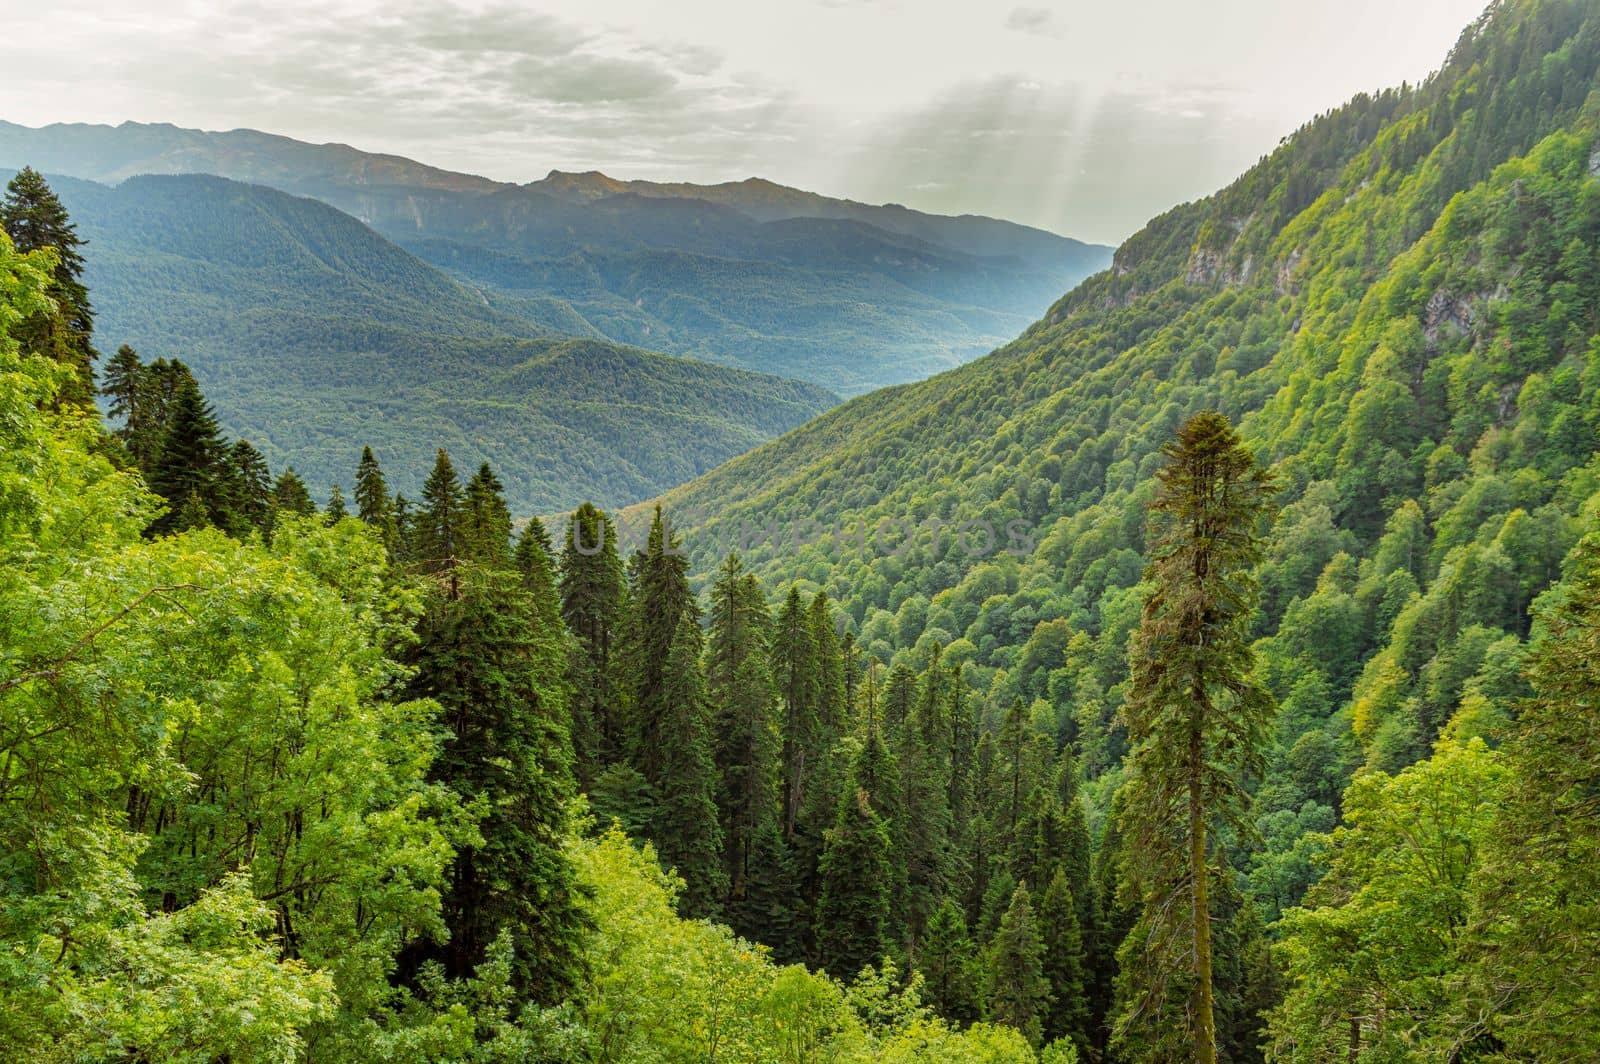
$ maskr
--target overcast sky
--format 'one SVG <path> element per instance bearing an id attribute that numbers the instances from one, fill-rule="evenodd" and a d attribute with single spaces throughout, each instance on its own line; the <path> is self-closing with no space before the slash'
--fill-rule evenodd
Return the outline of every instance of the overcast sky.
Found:
<path id="1" fill-rule="evenodd" d="M 163 121 L 209 129 L 252 127 L 314 141 L 339 141 L 506 180 L 534 180 L 550 169 L 601 169 L 617 177 L 714 181 L 757 175 L 838 196 L 1013 218 L 1086 239 L 1116 242 L 1153 214 L 1221 186 L 1309 117 L 1359 92 L 1420 79 L 1433 69 L 1487 0 L 1061 0 L 1051 3 L 968 0 L 193 0 L 55 0 L 7 23 L 2 118 L 34 126 L 56 121 Z"/>

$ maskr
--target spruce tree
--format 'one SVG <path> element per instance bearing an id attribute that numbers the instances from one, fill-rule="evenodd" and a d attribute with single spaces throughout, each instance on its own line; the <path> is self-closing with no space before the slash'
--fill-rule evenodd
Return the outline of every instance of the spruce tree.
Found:
<path id="1" fill-rule="evenodd" d="M 719 570 L 711 591 L 706 666 L 708 694 L 715 713 L 716 765 L 720 780 L 719 813 L 725 840 L 725 859 L 729 888 L 727 915 L 735 930 L 746 937 L 761 938 L 763 912 L 748 912 L 747 894 L 755 863 L 757 838 L 770 825 L 778 824 L 779 745 L 768 646 L 770 622 L 762 589 L 751 574 L 746 573 L 737 554 L 730 554 Z"/>
<path id="2" fill-rule="evenodd" d="M 9 181 L 4 198 L 0 200 L 0 223 L 20 254 L 47 248 L 55 249 L 56 263 L 47 293 L 55 305 L 11 327 L 10 332 L 26 350 L 45 355 L 73 369 L 73 382 L 58 393 L 57 404 L 89 409 L 94 397 L 93 361 L 98 356 L 92 344 L 93 314 L 86 286 L 80 281 L 85 261 L 78 249 L 84 245 L 60 200 L 39 173 L 26 165 Z"/>
<path id="3" fill-rule="evenodd" d="M 850 782 L 840 800 L 833 826 L 826 833 L 818 870 L 820 885 L 815 932 L 821 965 L 836 978 L 851 978 L 863 968 L 881 962 L 889 947 L 892 862 L 890 824 L 879 808 L 880 797 L 897 785 L 891 757 L 876 730 L 871 730 L 858 752 Z"/>
<path id="4" fill-rule="evenodd" d="M 463 550 L 483 565 L 504 567 L 509 560 L 512 524 L 508 508 L 504 499 L 504 486 L 487 462 L 483 463 L 466 486 L 461 518 Z"/>
<path id="5" fill-rule="evenodd" d="M 246 440 L 241 439 L 234 442 L 229 452 L 230 479 L 235 493 L 234 508 L 242 527 L 255 530 L 265 535 L 270 528 L 272 505 L 272 481 L 266 460 L 254 446 Z"/>
<path id="6" fill-rule="evenodd" d="M 168 512 L 151 524 L 152 533 L 160 534 L 176 529 L 179 513 L 194 500 L 207 522 L 228 527 L 230 515 L 226 512 L 226 460 L 227 448 L 214 415 L 193 377 L 186 373 L 173 401 L 159 453 L 150 476 L 150 486 L 168 502 Z"/>
<path id="7" fill-rule="evenodd" d="M 328 501 L 324 510 L 325 517 L 330 525 L 349 516 L 348 509 L 341 486 L 336 483 L 331 486 Z"/>
<path id="8" fill-rule="evenodd" d="M 954 901 L 946 898 L 930 919 L 916 956 L 916 970 L 924 977 L 923 992 L 925 999 L 939 1015 L 958 1025 L 970 1024 L 982 1018 L 982 973 L 977 960 L 976 948 L 968 933 L 965 920 Z"/>
<path id="9" fill-rule="evenodd" d="M 820 685 L 814 642 L 816 633 L 801 598 L 798 587 L 792 585 L 774 623 L 773 648 L 773 671 L 779 694 L 781 711 L 782 751 L 783 824 L 786 838 L 795 836 L 803 800 L 807 756 L 812 747 L 812 738 L 817 729 Z"/>
<path id="10" fill-rule="evenodd" d="M 363 446 L 355 481 L 355 496 L 357 516 L 377 533 L 392 559 L 400 548 L 401 532 L 394 501 L 390 496 L 385 478 L 370 446 Z"/>
<path id="11" fill-rule="evenodd" d="M 988 1003 L 991 1021 L 1018 1029 L 1036 1048 L 1041 1040 L 1044 1016 L 1051 1003 L 1051 991 L 1044 972 L 1044 948 L 1027 884 L 1018 883 L 988 951 Z"/>
<path id="12" fill-rule="evenodd" d="M 949 734 L 943 723 L 947 697 L 942 689 L 943 672 L 936 647 L 919 697 L 915 700 L 912 713 L 901 732 L 899 747 L 902 816 L 897 823 L 897 845 L 905 882 L 904 913 L 910 946 L 914 952 L 923 928 L 949 889 L 954 861 L 951 851 L 951 819 L 949 807 Z"/>
<path id="13" fill-rule="evenodd" d="M 608 515 L 588 502 L 579 507 L 568 523 L 560 565 L 561 614 L 573 638 L 568 674 L 573 699 L 572 715 L 579 781 L 586 786 L 596 778 L 602 768 L 621 760 L 623 745 L 616 660 L 625 596 L 622 565 L 617 555 L 615 529 Z"/>
<path id="14" fill-rule="evenodd" d="M 712 750 L 711 725 L 702 672 L 699 609 L 688 584 L 687 561 L 657 505 L 644 551 L 635 557 L 623 659 L 629 739 L 629 760 L 653 789 L 657 812 L 650 832 L 660 854 L 687 881 L 683 901 L 685 912 L 701 917 L 714 913 L 720 904 L 725 883 L 716 800 L 717 782 Z"/>
<path id="15" fill-rule="evenodd" d="M 142 392 L 145 368 L 136 351 L 130 345 L 122 344 L 106 366 L 99 392 L 109 400 L 107 413 L 110 418 L 121 420 L 124 424 L 114 433 L 125 443 L 138 432 L 143 419 Z"/>
<path id="16" fill-rule="evenodd" d="M 451 574 L 467 556 L 463 535 L 463 503 L 461 487 L 452 463 L 445 449 L 439 448 L 434 465 L 423 486 L 421 504 L 415 516 L 411 553 L 424 573 Z"/>
<path id="17" fill-rule="evenodd" d="M 419 943 L 412 948 L 411 962 L 434 958 L 455 978 L 471 977 L 499 933 L 509 932 L 514 947 L 513 980 L 519 991 L 535 1002 L 552 1005 L 568 998 L 581 972 L 586 920 L 580 907 L 574 871 L 565 855 L 566 803 L 573 792 L 570 746 L 559 689 L 547 684 L 559 664 L 559 644 L 552 633 L 540 633 L 531 622 L 532 608 L 516 574 L 466 567 L 450 589 L 440 587 L 419 629 L 409 693 L 437 701 L 448 739 L 432 768 L 433 777 L 485 811 L 479 830 L 483 842 L 458 844 L 442 907 L 450 938 L 443 944 Z"/>
<path id="18" fill-rule="evenodd" d="M 1210 896 L 1224 856 L 1214 843 L 1218 827 L 1245 834 L 1243 779 L 1259 769 L 1274 705 L 1254 679 L 1249 624 L 1257 595 L 1252 570 L 1261 558 L 1260 526 L 1270 510 L 1271 476 L 1258 467 L 1224 415 L 1206 411 L 1188 420 L 1163 452 L 1166 460 L 1151 508 L 1149 592 L 1129 653 L 1131 676 L 1123 710 L 1130 746 L 1122 819 L 1124 887 L 1142 906 L 1137 926 L 1122 949 L 1123 1001 L 1118 1037 L 1137 1045 L 1141 1029 L 1152 1032 L 1156 1044 L 1191 1044 L 1196 1064 L 1213 1064 L 1217 1056 Z"/>
<path id="19" fill-rule="evenodd" d="M 1043 1036 L 1048 1042 L 1067 1037 L 1076 1046 L 1081 1057 L 1087 1059 L 1089 1051 L 1090 993 L 1087 965 L 1078 913 L 1078 903 L 1066 874 L 1057 867 L 1039 901 L 1038 920 L 1043 951 L 1043 972 L 1052 997 L 1043 1019 Z"/>
<path id="20" fill-rule="evenodd" d="M 315 505 L 305 484 L 291 465 L 285 468 L 274 483 L 272 498 L 273 509 L 277 512 L 303 516 L 315 513 Z"/>
<path id="21" fill-rule="evenodd" d="M 548 633 L 564 645 L 566 636 L 562 624 L 551 540 L 542 522 L 536 516 L 528 520 L 518 538 L 512 557 L 514 567 L 522 576 L 524 588 L 530 596 L 533 604 L 533 617 L 541 633 Z"/>

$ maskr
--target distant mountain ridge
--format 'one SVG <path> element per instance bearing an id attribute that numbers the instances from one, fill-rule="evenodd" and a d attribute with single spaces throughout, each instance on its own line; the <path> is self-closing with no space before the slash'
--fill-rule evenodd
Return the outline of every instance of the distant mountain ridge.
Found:
<path id="1" fill-rule="evenodd" d="M 983 354 L 1022 330 L 1063 291 L 1109 264 L 1111 250 L 1008 222 L 973 216 L 953 218 L 826 197 L 758 179 L 709 185 L 621 181 L 599 174 L 554 173 L 524 186 L 500 182 L 336 144 L 314 145 L 251 130 L 211 133 L 165 125 L 55 125 L 36 129 L 0 121 L 0 165 L 23 165 L 109 183 L 143 173 L 208 173 L 320 199 L 360 219 L 413 253 L 480 286 L 527 298 L 564 300 L 576 332 L 811 381 L 845 395 L 923 377 Z"/>
<path id="2" fill-rule="evenodd" d="M 96 339 L 106 353 L 128 342 L 146 359 L 178 358 L 192 366 L 230 434 L 252 440 L 276 468 L 292 463 L 319 495 L 336 481 L 349 489 L 360 447 L 370 443 L 399 489 L 412 494 L 442 445 L 467 469 L 486 459 L 496 465 L 517 514 L 557 511 L 589 498 L 617 503 L 643 498 L 698 474 L 833 406 L 837 398 L 813 385 L 617 345 L 594 333 L 559 300 L 523 299 L 480 290 L 425 263 L 331 205 L 205 174 L 133 177 L 114 187 L 70 178 L 50 178 L 88 243 L 86 276 L 98 314 Z"/>

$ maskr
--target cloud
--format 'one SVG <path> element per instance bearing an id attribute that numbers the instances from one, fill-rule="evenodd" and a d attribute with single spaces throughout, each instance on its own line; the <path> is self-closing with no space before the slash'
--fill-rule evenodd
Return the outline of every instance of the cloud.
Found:
<path id="1" fill-rule="evenodd" d="M 1007 17 L 1005 24 L 1006 28 L 1017 32 L 1053 38 L 1060 38 L 1065 36 L 1064 28 L 1060 23 L 1056 13 L 1048 8 L 1041 7 L 1021 6 L 1013 9 Z"/>

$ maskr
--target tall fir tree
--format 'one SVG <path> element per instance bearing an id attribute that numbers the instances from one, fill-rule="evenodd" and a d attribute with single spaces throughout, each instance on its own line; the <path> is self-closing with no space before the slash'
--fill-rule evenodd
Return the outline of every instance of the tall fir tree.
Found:
<path id="1" fill-rule="evenodd" d="M 978 1021 L 983 1015 L 982 989 L 983 973 L 961 909 L 952 899 L 946 898 L 930 919 L 916 956 L 915 968 L 924 978 L 923 991 L 925 999 L 939 1015 L 956 1024 L 963 1025 Z"/>
<path id="2" fill-rule="evenodd" d="M 235 494 L 234 508 L 241 526 L 265 535 L 270 531 L 272 506 L 272 481 L 266 460 L 249 441 L 241 439 L 234 442 L 228 453 L 228 462 L 231 472 L 231 480 Z"/>
<path id="3" fill-rule="evenodd" d="M 812 739 L 818 727 L 818 708 L 820 684 L 815 646 L 816 633 L 797 586 L 791 586 L 774 622 L 772 660 L 781 708 L 783 795 L 783 824 L 786 837 L 792 838 L 796 832 L 803 801 L 808 755 L 812 748 Z"/>
<path id="4" fill-rule="evenodd" d="M 84 263 L 80 249 L 84 244 L 60 199 L 38 172 L 25 165 L 8 183 L 5 196 L 0 201 L 0 223 L 20 254 L 47 248 L 55 249 L 56 263 L 47 293 L 54 304 L 52 309 L 40 311 L 9 329 L 24 349 L 53 358 L 72 369 L 72 382 L 57 392 L 56 404 L 91 410 L 96 392 L 92 367 L 97 354 L 93 346 L 93 312 L 85 285 L 81 279 Z"/>
<path id="5" fill-rule="evenodd" d="M 1051 1002 L 1051 993 L 1044 969 L 1044 948 L 1030 893 L 1025 883 L 1019 883 L 1013 892 L 988 953 L 988 1001 L 990 1020 L 1019 1030 L 1035 1048 L 1041 1041 L 1044 1017 Z"/>
<path id="6" fill-rule="evenodd" d="M 1050 878 L 1038 903 L 1038 920 L 1043 951 L 1043 973 L 1052 995 L 1042 1023 L 1043 1036 L 1048 1042 L 1067 1037 L 1077 1049 L 1081 1058 L 1087 1059 L 1090 1052 L 1090 986 L 1077 901 L 1068 876 L 1058 867 Z"/>
<path id="7" fill-rule="evenodd" d="M 898 753 L 901 781 L 901 816 L 896 826 L 897 851 L 905 879 L 904 911 L 909 947 L 914 953 L 925 925 L 949 890 L 955 858 L 951 850 L 951 819 L 949 807 L 949 735 L 943 720 L 948 705 L 941 681 L 945 678 L 939 659 L 939 647 L 935 646 L 922 688 L 901 731 Z"/>
<path id="8" fill-rule="evenodd" d="M 336 483 L 331 486 L 327 503 L 324 509 L 324 515 L 330 525 L 350 516 L 342 487 Z"/>
<path id="9" fill-rule="evenodd" d="M 587 920 L 581 907 L 575 873 L 563 849 L 568 831 L 566 805 L 573 792 L 570 745 L 559 687 L 551 683 L 559 669 L 559 642 L 531 624 L 532 606 L 516 574 L 468 566 L 453 585 L 436 588 L 412 654 L 411 694 L 437 701 L 448 739 L 432 768 L 432 776 L 484 812 L 477 829 L 482 841 L 458 844 L 442 906 L 450 937 L 445 943 L 415 943 L 409 960 L 436 959 L 453 978 L 472 977 L 498 935 L 508 932 L 514 948 L 513 977 L 517 989 L 532 1001 L 553 1005 L 569 997 L 580 976 Z"/>
<path id="10" fill-rule="evenodd" d="M 1252 571 L 1261 558 L 1261 526 L 1271 511 L 1272 483 L 1221 413 L 1203 412 L 1187 421 L 1167 448 L 1151 510 L 1149 585 L 1139 628 L 1129 645 L 1130 681 L 1122 713 L 1131 744 L 1121 821 L 1124 889 L 1140 906 L 1139 920 L 1121 950 L 1119 1040 L 1156 1060 L 1191 1053 L 1196 1064 L 1213 1064 L 1217 1057 L 1211 896 L 1225 856 L 1215 842 L 1218 828 L 1246 836 L 1244 779 L 1259 771 L 1274 703 L 1255 679 L 1249 625 L 1258 594 Z"/>
<path id="11" fill-rule="evenodd" d="M 272 505 L 275 512 L 301 516 L 313 514 L 316 508 L 306 485 L 291 465 L 285 468 L 274 481 L 272 496 Z"/>
<path id="12" fill-rule="evenodd" d="M 453 465 L 445 448 L 437 451 L 434 465 L 423 486 L 421 502 L 414 520 L 412 554 L 422 571 L 431 574 L 443 574 L 450 579 L 460 563 L 468 557 L 464 541 L 462 489 Z"/>
<path id="13" fill-rule="evenodd" d="M 481 564 L 496 567 L 505 567 L 510 559 L 512 523 L 508 507 L 504 498 L 504 486 L 488 463 L 483 463 L 466 486 L 462 507 L 461 534 L 464 551 Z"/>
<path id="14" fill-rule="evenodd" d="M 644 551 L 635 556 L 623 655 L 630 763 L 652 787 L 656 809 L 651 834 L 659 853 L 687 881 L 682 903 L 687 914 L 709 916 L 719 908 L 725 883 L 716 800 L 717 782 L 701 659 L 702 643 L 698 606 L 689 587 L 686 558 L 657 505 Z"/>
<path id="15" fill-rule="evenodd" d="M 883 797 L 899 786 L 893 760 L 876 729 L 870 730 L 859 750 L 849 784 L 841 796 L 832 828 L 827 831 L 818 869 L 820 885 L 815 932 L 820 963 L 836 978 L 851 978 L 866 966 L 879 964 L 891 945 L 890 919 L 892 864 L 891 819 L 881 807 Z"/>
<path id="16" fill-rule="evenodd" d="M 150 486 L 168 502 L 170 510 L 151 525 L 152 532 L 160 534 L 176 530 L 180 511 L 198 505 L 207 522 L 227 528 L 232 516 L 227 511 L 227 446 L 211 408 L 193 377 L 186 375 L 173 400 L 159 452 L 150 476 Z"/>
<path id="17" fill-rule="evenodd" d="M 745 572 L 737 554 L 731 554 L 723 561 L 711 590 L 706 665 L 708 695 L 716 713 L 716 764 L 720 780 L 719 813 L 725 840 L 725 859 L 729 888 L 727 915 L 736 932 L 751 938 L 762 938 L 760 920 L 766 917 L 767 899 L 749 899 L 748 894 L 757 859 L 757 842 L 764 830 L 779 823 L 778 763 L 780 751 L 769 657 L 770 620 L 762 590 L 752 574 Z"/>
<path id="18" fill-rule="evenodd" d="M 400 532 L 393 501 L 389 493 L 386 480 L 379 464 L 370 447 L 364 445 L 356 473 L 354 493 L 357 517 L 374 529 L 393 559 L 399 546 Z"/>
<path id="19" fill-rule="evenodd" d="M 560 565 L 561 614 L 573 638 L 568 675 L 573 694 L 572 715 L 579 781 L 587 788 L 604 767 L 618 762 L 624 754 L 617 660 L 625 600 L 622 565 L 618 557 L 616 531 L 610 517 L 588 502 L 579 506 L 568 523 Z"/>

